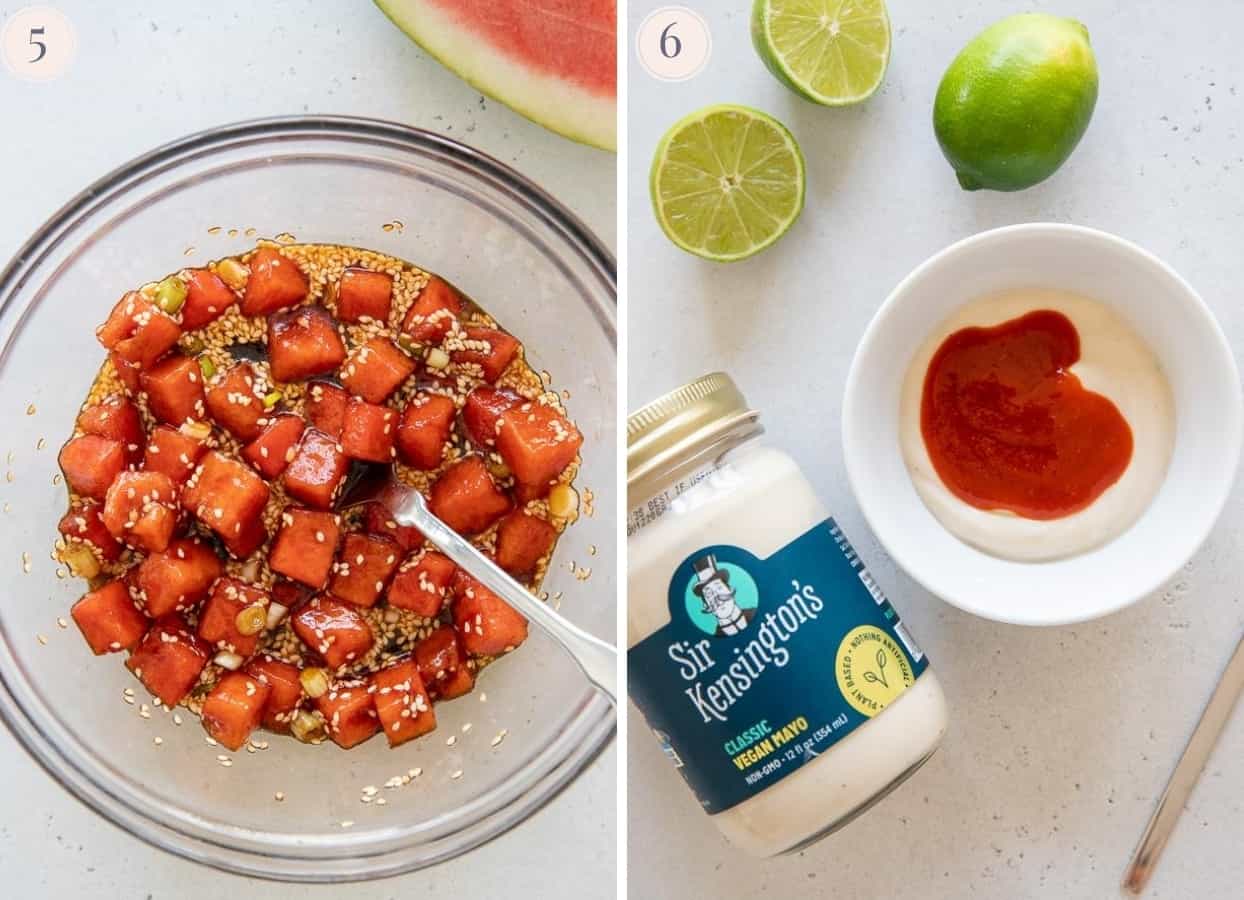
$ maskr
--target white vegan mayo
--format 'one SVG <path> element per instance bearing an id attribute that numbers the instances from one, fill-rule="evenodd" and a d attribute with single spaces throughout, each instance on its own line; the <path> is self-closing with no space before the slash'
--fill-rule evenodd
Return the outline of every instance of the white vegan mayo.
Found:
<path id="1" fill-rule="evenodd" d="M 925 658 L 789 455 L 760 443 L 757 417 L 728 377 L 717 373 L 675 391 L 634 414 L 628 422 L 628 648 L 630 695 L 714 822 L 733 844 L 761 857 L 792 851 L 840 827 L 899 784 L 934 752 L 946 731 L 947 711 L 941 688 Z"/>

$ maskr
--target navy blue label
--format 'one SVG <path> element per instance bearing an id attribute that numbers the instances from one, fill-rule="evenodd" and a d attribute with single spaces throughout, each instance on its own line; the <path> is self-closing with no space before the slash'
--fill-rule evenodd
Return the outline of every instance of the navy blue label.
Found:
<path id="1" fill-rule="evenodd" d="M 629 694 L 708 813 L 726 810 L 791 774 L 886 707 L 927 668 L 927 661 L 832 519 L 826 520 L 763 561 L 739 546 L 710 545 L 685 558 L 672 575 L 668 591 L 671 622 L 629 650 Z"/>

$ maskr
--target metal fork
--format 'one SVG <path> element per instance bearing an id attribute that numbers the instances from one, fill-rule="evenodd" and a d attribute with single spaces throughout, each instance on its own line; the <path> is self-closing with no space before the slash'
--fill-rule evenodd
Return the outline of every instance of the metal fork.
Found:
<path id="1" fill-rule="evenodd" d="M 616 649 L 572 624 L 553 609 L 533 596 L 526 588 L 433 514 L 420 493 L 394 479 L 389 468 L 373 467 L 361 474 L 347 489 L 339 506 L 344 509 L 370 502 L 380 502 L 399 525 L 415 527 L 432 544 L 456 564 L 553 638 L 577 663 L 591 684 L 616 706 Z"/>

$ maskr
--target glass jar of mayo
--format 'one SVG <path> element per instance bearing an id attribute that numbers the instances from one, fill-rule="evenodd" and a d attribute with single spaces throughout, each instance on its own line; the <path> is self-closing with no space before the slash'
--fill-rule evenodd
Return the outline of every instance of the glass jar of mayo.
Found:
<path id="1" fill-rule="evenodd" d="M 628 650 L 629 694 L 702 805 L 731 843 L 762 857 L 795 851 L 844 825 L 906 779 L 936 751 L 947 726 L 947 712 L 942 690 L 926 659 L 790 455 L 757 441 L 763 427 L 729 376 L 708 375 L 649 404 L 628 419 Z"/>

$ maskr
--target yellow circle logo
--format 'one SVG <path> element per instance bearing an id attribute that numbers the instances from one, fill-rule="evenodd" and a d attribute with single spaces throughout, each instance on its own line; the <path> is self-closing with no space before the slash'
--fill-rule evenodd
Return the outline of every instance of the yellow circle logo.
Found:
<path id="1" fill-rule="evenodd" d="M 877 714 L 914 683 L 915 678 L 910 661 L 904 652 L 888 633 L 874 626 L 857 626 L 844 637 L 837 651 L 835 670 L 838 686 L 845 699 L 857 711 L 870 718 Z"/>

